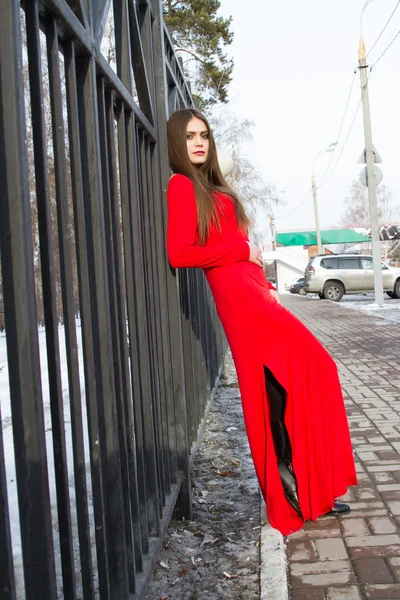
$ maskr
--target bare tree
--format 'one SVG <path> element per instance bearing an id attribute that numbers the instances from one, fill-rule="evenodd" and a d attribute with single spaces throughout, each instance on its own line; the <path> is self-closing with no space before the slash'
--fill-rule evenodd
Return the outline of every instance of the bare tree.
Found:
<path id="1" fill-rule="evenodd" d="M 228 180 L 238 194 L 244 205 L 249 216 L 253 220 L 252 239 L 255 243 L 262 243 L 263 235 L 257 225 L 257 217 L 266 218 L 268 214 L 272 214 L 276 206 L 285 204 L 279 197 L 275 185 L 266 183 L 260 171 L 245 155 L 243 151 L 243 146 L 252 142 L 254 138 L 254 123 L 250 120 L 240 118 L 231 112 L 226 111 L 216 115 L 212 113 L 209 118 L 215 138 L 217 146 L 225 149 L 233 156 L 234 169 Z"/>
<path id="2" fill-rule="evenodd" d="M 367 189 L 358 181 L 352 181 L 350 188 L 350 193 L 345 199 L 345 210 L 340 220 L 341 224 L 347 226 L 369 227 L 370 221 L 370 215 Z M 377 186 L 377 199 L 378 219 L 380 224 L 389 224 L 399 219 L 400 215 L 400 207 L 393 204 L 393 190 L 384 185 Z M 383 241 L 385 254 L 386 258 L 400 259 L 400 240 Z"/>

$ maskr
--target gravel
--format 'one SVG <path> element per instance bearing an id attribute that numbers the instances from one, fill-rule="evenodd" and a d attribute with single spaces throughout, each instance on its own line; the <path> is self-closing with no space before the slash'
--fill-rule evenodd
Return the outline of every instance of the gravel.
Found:
<path id="1" fill-rule="evenodd" d="M 260 598 L 260 540 L 262 528 L 266 526 L 265 520 L 260 520 L 260 492 L 245 432 L 241 403 L 232 357 L 228 354 L 224 373 L 207 418 L 204 434 L 192 469 L 193 509 L 193 521 L 171 521 L 147 595 L 145 600 L 254 600 Z"/>

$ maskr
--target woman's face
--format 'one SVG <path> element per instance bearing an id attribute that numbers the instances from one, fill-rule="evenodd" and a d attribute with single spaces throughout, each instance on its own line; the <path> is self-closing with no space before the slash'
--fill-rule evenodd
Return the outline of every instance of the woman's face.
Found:
<path id="1" fill-rule="evenodd" d="M 186 132 L 188 156 L 193 165 L 200 165 L 206 162 L 209 151 L 209 138 L 207 126 L 201 119 L 194 117 L 188 122 Z"/>

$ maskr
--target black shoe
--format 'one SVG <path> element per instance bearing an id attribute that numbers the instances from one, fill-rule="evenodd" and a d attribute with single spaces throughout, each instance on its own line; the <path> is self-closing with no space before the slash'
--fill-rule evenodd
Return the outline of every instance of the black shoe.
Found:
<path id="1" fill-rule="evenodd" d="M 339 516 L 347 514 L 351 511 L 351 509 L 349 505 L 339 501 L 335 501 L 333 507 L 330 511 L 326 513 L 326 515 L 335 516 Z"/>
<path id="2" fill-rule="evenodd" d="M 299 503 L 297 489 L 297 483 L 296 478 L 294 474 L 284 460 L 278 460 L 278 467 L 281 480 L 284 492 L 286 498 L 293 508 L 294 508 L 301 518 L 303 518 Z"/>

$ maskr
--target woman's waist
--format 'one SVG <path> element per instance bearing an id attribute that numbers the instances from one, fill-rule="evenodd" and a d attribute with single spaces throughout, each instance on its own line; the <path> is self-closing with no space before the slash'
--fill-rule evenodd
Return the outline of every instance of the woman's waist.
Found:
<path id="1" fill-rule="evenodd" d="M 207 279 L 211 286 L 215 285 L 219 287 L 227 285 L 234 285 L 240 281 L 247 280 L 251 280 L 266 284 L 266 278 L 263 269 L 250 261 L 239 261 L 228 265 L 216 267 L 212 267 L 204 269 Z"/>

